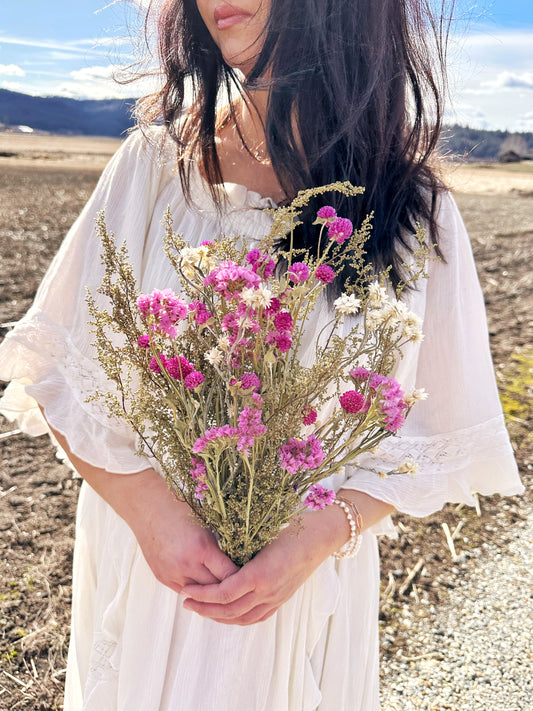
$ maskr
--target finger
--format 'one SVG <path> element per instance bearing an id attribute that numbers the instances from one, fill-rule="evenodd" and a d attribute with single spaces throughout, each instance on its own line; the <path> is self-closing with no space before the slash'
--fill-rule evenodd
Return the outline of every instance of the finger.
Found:
<path id="1" fill-rule="evenodd" d="M 232 620 L 242 616 L 258 606 L 257 596 L 253 591 L 238 599 L 237 601 L 224 605 L 213 603 L 206 603 L 198 602 L 190 598 L 186 599 L 183 604 L 184 608 L 200 615 L 211 619 Z"/>
<path id="2" fill-rule="evenodd" d="M 261 622 L 266 620 L 270 617 L 277 611 L 278 607 L 271 608 L 268 604 L 263 604 L 257 606 L 242 616 L 233 619 L 215 618 L 211 618 L 215 621 L 221 624 L 243 626 L 247 626 Z"/>
<path id="3" fill-rule="evenodd" d="M 254 590 L 255 586 L 251 578 L 241 570 L 226 578 L 221 582 L 217 584 L 205 585 L 185 585 L 181 593 L 187 597 L 199 602 L 226 605 L 235 601 Z"/>
<path id="4" fill-rule="evenodd" d="M 229 576 L 234 574 L 240 570 L 238 566 L 214 544 L 213 546 L 210 546 L 203 562 L 206 567 L 213 575 L 216 579 L 216 581 L 222 581 Z"/>
<path id="5" fill-rule="evenodd" d="M 182 587 L 186 585 L 200 585 L 200 586 L 212 584 L 216 584 L 220 582 L 218 578 L 204 565 L 200 564 L 191 571 L 188 576 L 182 579 Z"/>

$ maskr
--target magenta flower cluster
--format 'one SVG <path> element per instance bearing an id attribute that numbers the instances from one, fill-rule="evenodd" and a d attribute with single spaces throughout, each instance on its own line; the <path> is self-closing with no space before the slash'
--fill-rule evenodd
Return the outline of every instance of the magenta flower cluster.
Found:
<path id="1" fill-rule="evenodd" d="M 307 281 L 310 275 L 308 266 L 303 262 L 297 262 L 292 264 L 289 268 L 288 273 L 289 279 L 295 283 L 301 283 Z"/>
<path id="2" fill-rule="evenodd" d="M 335 278 L 336 274 L 334 270 L 331 266 L 325 264 L 321 264 L 316 270 L 315 274 L 315 278 L 323 283 L 328 284 L 332 282 Z"/>
<path id="3" fill-rule="evenodd" d="M 183 381 L 186 388 L 193 390 L 201 385 L 204 381 L 204 375 L 200 372 L 195 370 L 193 365 L 183 356 L 176 356 L 168 359 L 164 354 L 160 353 L 157 357 L 152 357 L 149 362 L 150 369 L 155 373 L 161 373 L 163 368 L 174 380 Z"/>
<path id="4" fill-rule="evenodd" d="M 345 241 L 350 238 L 353 232 L 353 223 L 347 218 L 338 217 L 335 209 L 330 206 L 324 206 L 317 211 L 317 222 L 328 226 L 328 235 L 329 239 L 341 244 Z"/>
<path id="5" fill-rule="evenodd" d="M 376 373 L 372 373 L 365 368 L 359 367 L 350 371 L 350 375 L 356 384 L 360 384 L 364 386 L 367 382 L 371 394 L 371 398 L 375 398 L 379 389 L 381 394 L 379 402 L 379 408 L 384 417 L 386 429 L 394 433 L 403 426 L 408 408 L 408 406 L 404 399 L 405 395 L 399 383 L 393 378 Z M 371 402 L 365 402 L 362 410 L 367 411 Z"/>
<path id="6" fill-rule="evenodd" d="M 222 438 L 236 438 L 237 442 L 237 449 L 246 456 L 250 456 L 250 447 L 253 446 L 255 437 L 263 435 L 267 433 L 267 427 L 261 423 L 262 411 L 257 408 L 245 407 L 238 416 L 238 426 L 234 427 L 227 425 L 211 428 L 205 431 L 204 435 L 196 440 L 192 448 L 193 453 L 197 454 L 205 451 L 209 443 Z"/>
<path id="7" fill-rule="evenodd" d="M 204 479 L 207 474 L 207 469 L 203 460 L 192 456 L 191 463 L 190 476 L 196 481 L 195 490 L 195 497 L 200 500 L 204 498 L 204 492 L 208 490 L 208 486 Z"/>
<path id="8" fill-rule="evenodd" d="M 337 216 L 336 210 L 331 206 L 324 206 L 318 210 L 317 214 L 317 218 L 326 222 L 333 221 Z"/>
<path id="9" fill-rule="evenodd" d="M 317 419 L 317 412 L 310 407 L 304 409 L 303 413 L 303 424 L 307 426 L 315 423 Z"/>
<path id="10" fill-rule="evenodd" d="M 206 306 L 203 302 L 195 300 L 188 305 L 189 312 L 197 323 L 201 325 L 206 323 L 211 317 L 212 319 L 212 314 L 208 311 Z"/>
<path id="11" fill-rule="evenodd" d="M 151 329 L 155 332 L 157 332 L 175 339 L 177 333 L 176 324 L 187 317 L 188 309 L 187 304 L 181 299 L 170 289 L 166 289 L 162 291 L 156 289 L 150 294 L 141 294 L 137 300 L 137 305 L 140 311 L 143 321 L 147 321 L 151 315 L 152 317 Z"/>
<path id="12" fill-rule="evenodd" d="M 368 404 L 362 394 L 355 390 L 349 390 L 341 395 L 339 399 L 342 408 L 349 414 L 355 414 L 361 411 L 368 411 Z"/>
<path id="13" fill-rule="evenodd" d="M 288 311 L 282 310 L 275 314 L 273 321 L 275 329 L 270 331 L 265 338 L 265 343 L 270 344 L 275 344 L 276 348 L 283 353 L 284 353 L 290 350 L 292 343 L 292 331 L 294 327 L 293 319 L 291 315 Z"/>
<path id="14" fill-rule="evenodd" d="M 340 244 L 350 238 L 353 232 L 353 226 L 351 221 L 347 218 L 336 217 L 328 226 L 328 238 Z"/>
<path id="15" fill-rule="evenodd" d="M 229 312 L 222 317 L 221 326 L 221 330 L 228 334 L 230 346 L 234 357 L 232 363 L 235 368 L 239 365 L 239 358 L 246 360 L 252 357 L 255 346 L 255 339 L 249 335 L 260 333 L 261 327 L 256 318 L 256 312 L 252 307 L 247 307 L 245 303 L 240 302 L 237 307 L 236 312 Z"/>
<path id="16" fill-rule="evenodd" d="M 223 295 L 225 299 L 230 299 L 238 297 L 244 288 L 259 288 L 261 281 L 260 276 L 250 269 L 243 267 L 232 261 L 222 262 L 204 278 L 204 286 L 212 286 L 215 290 Z"/>
<path id="17" fill-rule="evenodd" d="M 291 474 L 295 474 L 302 471 L 316 469 L 323 461 L 325 457 L 321 442 L 313 433 L 309 437 L 302 439 L 291 438 L 288 443 L 282 446 L 279 451 L 279 459 L 281 468 Z"/>
<path id="18" fill-rule="evenodd" d="M 275 262 L 269 255 L 261 253 L 257 248 L 249 252 L 246 257 L 246 262 L 250 265 L 253 272 L 261 275 L 264 279 L 268 279 L 273 275 L 275 268 Z"/>
<path id="19" fill-rule="evenodd" d="M 312 510 L 323 510 L 328 505 L 332 505 L 336 497 L 335 492 L 327 489 L 320 484 L 316 484 L 311 486 L 303 502 L 304 506 Z"/>

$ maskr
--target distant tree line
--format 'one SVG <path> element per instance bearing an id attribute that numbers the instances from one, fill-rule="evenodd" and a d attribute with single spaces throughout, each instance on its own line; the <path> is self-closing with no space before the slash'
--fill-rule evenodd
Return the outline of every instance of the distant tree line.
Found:
<path id="1" fill-rule="evenodd" d="M 132 110 L 136 99 L 116 100 L 78 100 L 62 97 L 36 97 L 0 89 L 0 130 L 21 125 L 29 126 L 35 130 L 54 133 L 65 134 L 112 136 L 124 136 L 133 123 Z M 506 153 L 513 153 L 520 158 L 533 157 L 533 133 L 512 134 L 506 131 L 490 131 L 454 125 L 445 127 L 440 144 L 442 154 L 448 157 L 459 158 L 463 160 L 494 161 Z"/>
<path id="2" fill-rule="evenodd" d="M 441 153 L 449 157 L 456 157 L 468 160 L 492 161 L 497 159 L 507 151 L 515 151 L 521 158 L 533 157 L 533 132 L 513 133 L 507 131 L 475 129 L 458 125 L 446 126 L 442 134 L 440 145 Z"/>

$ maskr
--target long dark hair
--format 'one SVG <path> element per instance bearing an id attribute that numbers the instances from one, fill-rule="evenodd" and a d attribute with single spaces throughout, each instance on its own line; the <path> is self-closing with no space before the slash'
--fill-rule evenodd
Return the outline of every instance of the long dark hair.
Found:
<path id="1" fill-rule="evenodd" d="M 179 167 L 184 193 L 190 198 L 190 155 L 200 159 L 215 199 L 220 199 L 221 170 L 216 150 L 217 102 L 223 89 L 231 99 L 232 93 L 268 85 L 270 92 L 265 128 L 267 150 L 279 182 L 289 199 L 301 189 L 343 180 L 365 187 L 364 197 L 348 200 L 333 193 L 328 202 L 357 225 L 370 211 L 374 214 L 372 235 L 367 245 L 367 258 L 380 268 L 392 264 L 391 277 L 395 286 L 402 277 L 400 246 L 410 247 L 407 235 L 415 230 L 415 221 L 427 222 L 431 241 L 437 244 L 436 199 L 442 185 L 430 160 L 437 143 L 441 126 L 445 51 L 447 30 L 445 22 L 432 18 L 430 0 L 271 0 L 270 14 L 253 71 L 242 85 L 232 68 L 227 65 L 199 15 L 195 0 L 166 0 L 159 16 L 159 57 L 166 81 L 159 92 L 140 101 L 137 114 L 141 125 L 159 116 L 178 145 Z M 317 237 L 314 227 L 300 228 L 295 246 L 315 250 Z M 183 115 L 188 87 L 193 86 L 193 110 Z"/>

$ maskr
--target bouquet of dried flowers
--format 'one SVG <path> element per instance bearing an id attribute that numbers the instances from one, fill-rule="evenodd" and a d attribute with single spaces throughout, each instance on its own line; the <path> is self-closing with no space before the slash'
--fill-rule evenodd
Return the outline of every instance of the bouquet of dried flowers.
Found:
<path id="1" fill-rule="evenodd" d="M 355 232 L 349 219 L 339 217 L 331 206 L 321 207 L 316 218 L 320 247 L 314 255 L 294 248 L 275 250 L 280 238 L 293 234 L 302 210 L 312 197 L 334 189 L 354 197 L 363 191 L 343 182 L 300 193 L 290 206 L 272 210 L 272 228 L 256 249 L 248 249 L 241 237 L 221 237 L 195 247 L 173 232 L 170 213 L 165 214 L 165 251 L 176 272 L 175 292 L 170 288 L 139 294 L 125 246 L 118 248 L 100 213 L 97 224 L 103 247 L 104 280 L 99 291 L 109 301 L 109 309 L 103 308 L 88 294 L 98 360 L 112 384 L 108 392 L 91 396 L 105 399 L 110 415 L 125 418 L 139 435 L 140 451 L 152 457 L 176 494 L 187 502 L 203 523 L 216 533 L 221 548 L 236 564 L 244 564 L 279 534 L 290 518 L 306 508 L 322 508 L 333 501 L 335 493 L 318 483 L 398 431 L 416 400 L 425 397 L 420 390 L 406 396 L 390 373 L 404 343 L 422 339 L 420 319 L 398 299 L 406 281 L 394 292 L 387 285 L 387 271 L 376 274 L 364 259 L 364 246 L 371 228 L 370 217 Z M 339 274 L 348 259 L 355 276 L 344 285 L 344 291 L 327 311 L 329 318 L 316 329 L 312 358 L 302 359 L 302 343 L 319 299 L 326 299 L 325 289 Z M 423 276 L 427 254 L 421 229 L 409 280 Z M 416 464 L 407 462 L 399 470 L 416 469 Z"/>

